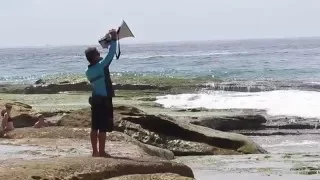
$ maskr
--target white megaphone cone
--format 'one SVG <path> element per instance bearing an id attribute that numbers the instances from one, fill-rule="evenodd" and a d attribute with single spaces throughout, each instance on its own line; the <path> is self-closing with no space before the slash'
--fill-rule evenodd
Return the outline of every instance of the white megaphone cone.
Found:
<path id="1" fill-rule="evenodd" d="M 125 21 L 123 20 L 121 25 L 118 29 L 118 38 L 121 39 L 129 37 L 134 37 L 133 33 L 131 31 Z"/>
<path id="2" fill-rule="evenodd" d="M 125 38 L 131 37 L 135 37 L 134 36 L 132 32 L 129 28 L 125 21 L 123 20 L 121 25 L 118 29 L 117 32 L 118 36 L 118 40 Z M 99 43 L 102 47 L 103 48 L 108 48 L 109 44 L 110 44 L 111 38 L 110 34 L 107 34 L 107 35 L 100 39 L 99 42 Z"/>

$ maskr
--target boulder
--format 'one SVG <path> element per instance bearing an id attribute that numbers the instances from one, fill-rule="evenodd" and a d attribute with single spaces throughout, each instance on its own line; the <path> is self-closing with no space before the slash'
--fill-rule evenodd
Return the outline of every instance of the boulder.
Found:
<path id="1" fill-rule="evenodd" d="M 90 127 L 91 125 L 91 109 L 89 108 L 85 108 L 83 109 L 77 110 L 68 114 L 64 116 L 58 121 L 57 125 L 60 126 L 78 127 Z"/>
<path id="2" fill-rule="evenodd" d="M 170 150 L 176 155 L 203 155 L 226 154 L 260 153 L 267 153 L 266 151 L 245 136 L 238 134 L 218 131 L 189 123 L 181 123 L 168 116 L 162 115 L 150 115 L 136 108 L 128 106 L 115 106 L 115 130 L 118 131 L 123 132 L 133 137 L 141 142 Z M 58 125 L 75 127 L 90 126 L 90 111 L 88 107 L 71 113 L 63 117 L 58 124 Z"/>
<path id="3" fill-rule="evenodd" d="M 220 116 L 202 117 L 197 120 L 192 122 L 193 124 L 198 125 L 199 125 L 210 128 L 223 131 L 238 130 L 248 129 L 248 130 L 264 128 L 264 125 L 267 121 L 265 117 L 261 115 L 239 115 L 235 116 Z"/>
<path id="4" fill-rule="evenodd" d="M 75 179 L 98 180 L 102 180 L 115 177 L 136 174 L 170 173 L 179 175 L 183 177 L 187 177 L 194 178 L 194 175 L 191 169 L 187 166 L 182 164 L 169 161 L 163 161 L 147 159 L 111 158 L 99 158 L 83 157 L 73 157 L 55 158 L 39 160 L 20 161 L 19 163 L 15 163 L 5 162 L 7 163 L 6 167 L 0 168 L 0 179 L 12 180 L 15 179 L 23 180 L 36 179 L 51 179 L 60 180 L 64 179 L 68 180 Z"/>
<path id="5" fill-rule="evenodd" d="M 269 120 L 267 124 L 266 125 L 266 129 L 296 129 L 300 130 L 305 129 L 317 129 L 319 124 L 319 118 L 306 118 L 294 116 L 271 116 L 267 118 Z"/>
<path id="6" fill-rule="evenodd" d="M 4 105 L 9 102 L 12 106 L 11 116 L 13 120 L 14 127 L 17 128 L 26 127 L 30 127 L 34 125 L 37 121 L 38 120 L 37 113 L 37 112 L 32 109 L 32 106 L 23 103 L 12 101 L 6 101 L 0 100 L 0 104 L 1 110 L 4 109 Z"/>
<path id="7" fill-rule="evenodd" d="M 313 134 L 317 132 L 315 131 L 310 131 L 310 129 L 319 129 L 319 119 L 317 118 L 306 118 L 291 116 L 267 116 L 268 121 L 264 124 L 258 129 L 244 129 L 231 131 L 238 133 L 249 136 L 264 136 L 285 135 L 296 135 L 309 134 Z"/>
<path id="8" fill-rule="evenodd" d="M 37 85 L 41 84 L 45 84 L 45 81 L 43 79 L 39 79 L 34 83 Z"/>

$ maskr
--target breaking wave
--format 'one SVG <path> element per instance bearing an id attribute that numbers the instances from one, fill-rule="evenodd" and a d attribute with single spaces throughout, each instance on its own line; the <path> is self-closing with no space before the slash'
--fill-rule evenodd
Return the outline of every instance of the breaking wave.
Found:
<path id="1" fill-rule="evenodd" d="M 253 92 L 237 92 L 215 91 L 205 93 L 191 94 L 166 95 L 157 97 L 156 102 L 162 105 L 166 108 L 180 108 L 184 109 L 193 108 L 220 109 L 261 109 L 266 110 L 268 114 L 273 115 L 296 116 L 308 118 L 320 118 L 320 92 L 310 91 L 288 90 L 275 90 L 277 91 Z"/>

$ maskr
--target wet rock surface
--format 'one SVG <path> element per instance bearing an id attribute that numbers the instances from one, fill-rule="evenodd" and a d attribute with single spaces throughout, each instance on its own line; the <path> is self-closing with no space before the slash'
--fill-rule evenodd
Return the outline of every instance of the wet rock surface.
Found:
<path id="1" fill-rule="evenodd" d="M 267 121 L 265 117 L 261 115 L 237 115 L 239 116 L 213 117 L 215 116 L 209 117 L 203 117 L 199 118 L 195 121 L 191 122 L 194 124 L 203 126 L 218 130 L 227 131 L 233 130 L 250 129 L 259 129 L 264 127 L 264 125 Z"/>
<path id="2" fill-rule="evenodd" d="M 161 115 L 150 115 L 136 108 L 128 106 L 115 106 L 115 129 L 118 131 L 123 132 L 133 137 L 141 142 L 173 151 L 177 155 L 197 155 L 230 154 L 253 153 L 266 153 L 266 151 L 264 150 L 248 138 L 242 135 L 218 131 L 188 123 L 179 122 L 169 116 Z M 90 108 L 85 108 L 71 113 L 62 118 L 58 124 L 62 126 L 81 127 L 90 127 Z"/>
<path id="3" fill-rule="evenodd" d="M 306 118 L 291 116 L 274 116 L 268 115 L 265 111 L 253 110 L 238 110 L 239 112 L 234 115 L 210 115 L 206 116 L 196 117 L 189 117 L 188 121 L 193 124 L 202 126 L 217 130 L 233 132 L 238 133 L 245 135 L 256 136 L 284 135 L 298 135 L 307 132 L 303 130 L 309 130 L 318 129 L 320 124 L 320 119 L 314 118 Z M 198 110 L 204 112 L 209 112 L 212 110 Z M 224 110 L 226 111 L 230 111 L 231 114 L 235 110 Z M 186 110 L 192 112 L 196 112 L 198 111 Z"/>

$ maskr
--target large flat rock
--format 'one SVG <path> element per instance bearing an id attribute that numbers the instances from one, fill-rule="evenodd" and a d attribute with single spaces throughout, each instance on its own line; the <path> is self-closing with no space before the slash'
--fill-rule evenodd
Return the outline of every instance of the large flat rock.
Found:
<path id="1" fill-rule="evenodd" d="M 0 179 L 11 180 L 47 179 L 54 180 L 74 180 L 79 179 L 84 180 L 101 180 L 114 177 L 135 174 L 171 173 L 177 174 L 181 176 L 193 178 L 194 176 L 192 170 L 185 165 L 169 161 L 161 161 L 138 159 L 116 158 L 99 158 L 83 157 L 72 157 L 56 158 L 40 160 L 33 160 L 14 163 L 6 167 L 0 168 Z"/>
<path id="2" fill-rule="evenodd" d="M 128 106 L 115 106 L 115 129 L 125 133 L 133 137 L 141 142 L 162 148 L 165 148 L 175 153 L 175 155 L 204 155 L 227 154 L 256 153 L 268 153 L 247 137 L 239 134 L 225 132 L 219 131 L 185 122 L 177 121 L 171 117 L 163 115 L 150 115 L 136 108 Z M 90 127 L 90 108 L 85 108 L 73 112 L 63 117 L 58 124 L 62 126 L 79 127 L 83 126 Z"/>
<path id="3" fill-rule="evenodd" d="M 91 151 L 91 147 L 89 138 L 90 130 L 89 128 L 80 128 L 58 127 L 49 127 L 45 128 L 38 129 L 34 128 L 22 128 L 16 129 L 8 133 L 8 140 L 0 140 L 0 144 L 2 142 L 8 144 L 20 144 L 33 145 L 45 147 L 64 149 L 64 152 L 75 148 L 79 150 L 83 148 L 90 152 Z M 129 136 L 123 133 L 119 132 L 113 132 L 107 134 L 106 150 L 112 155 L 119 157 L 129 157 L 140 158 L 138 157 L 146 158 L 146 157 L 169 160 L 174 159 L 174 155 L 171 151 L 150 145 L 144 144 Z"/>
<path id="4" fill-rule="evenodd" d="M 111 178 L 107 180 L 194 180 L 194 178 L 189 177 L 181 176 L 177 174 L 169 173 L 157 173 L 155 174 L 141 174 L 129 175 L 117 177 Z"/>

